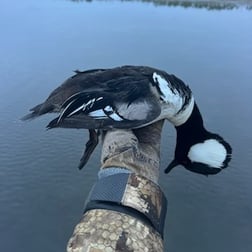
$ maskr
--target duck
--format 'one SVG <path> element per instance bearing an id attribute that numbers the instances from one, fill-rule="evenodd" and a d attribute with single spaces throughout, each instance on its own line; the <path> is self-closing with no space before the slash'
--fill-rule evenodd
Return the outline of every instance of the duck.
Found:
<path id="1" fill-rule="evenodd" d="M 232 147 L 223 137 L 216 133 L 212 133 L 205 128 L 202 116 L 189 86 L 180 79 L 174 75 L 162 70 L 147 66 L 138 66 L 127 65 L 111 68 L 92 69 L 83 71 L 76 70 L 74 75 L 69 78 L 53 91 L 44 102 L 30 109 L 30 113 L 22 118 L 22 120 L 29 120 L 48 113 L 58 113 L 58 116 L 48 123 L 47 129 L 60 128 L 68 128 L 85 129 L 89 130 L 89 137 L 79 164 L 79 170 L 85 166 L 99 141 L 100 132 L 115 129 L 136 129 L 144 127 L 160 120 L 167 120 L 176 128 L 176 145 L 173 159 L 164 171 L 168 173 L 175 167 L 180 165 L 192 172 L 205 175 L 212 175 L 218 173 L 228 166 L 232 155 Z"/>

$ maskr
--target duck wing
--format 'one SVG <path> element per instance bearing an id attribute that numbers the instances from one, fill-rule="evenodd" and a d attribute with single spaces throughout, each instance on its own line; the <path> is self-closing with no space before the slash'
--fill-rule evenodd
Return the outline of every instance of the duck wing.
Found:
<path id="1" fill-rule="evenodd" d="M 63 104 L 59 116 L 53 120 L 48 124 L 47 128 L 56 128 L 54 127 L 69 128 L 104 129 L 119 128 L 134 128 L 141 127 L 154 121 L 160 115 L 161 109 L 160 105 L 155 97 L 149 96 L 141 96 L 133 92 L 138 90 L 134 88 L 134 85 L 131 85 L 131 89 L 124 90 L 118 87 L 117 92 L 114 88 L 106 90 L 93 92 L 80 92 L 73 95 L 66 100 Z"/>

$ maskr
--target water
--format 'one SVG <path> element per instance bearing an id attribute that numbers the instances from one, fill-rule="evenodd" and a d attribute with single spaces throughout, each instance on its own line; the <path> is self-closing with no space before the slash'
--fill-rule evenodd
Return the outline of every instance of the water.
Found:
<path id="1" fill-rule="evenodd" d="M 76 69 L 107 67 L 129 64 L 154 66 L 175 74 L 190 84 L 204 117 L 208 128 L 223 135 L 233 146 L 234 156 L 230 167 L 216 176 L 207 178 L 178 168 L 160 179 L 160 183 L 166 194 L 169 202 L 165 233 L 165 251 L 170 252 L 199 251 L 210 252 L 214 251 L 245 252 L 252 251 L 252 172 L 251 168 L 252 156 L 251 116 L 252 42 L 252 11 L 243 8 L 228 10 L 209 10 L 203 8 L 156 6 L 150 3 L 109 1 L 99 2 L 78 2 L 58 0 L 30 1 L 2 1 L 0 20 L 1 31 L 0 50 L 0 115 L 0 159 L 1 163 L 0 176 L 0 231 L 1 251 L 21 252 L 34 251 L 63 252 L 75 225 L 81 217 L 85 199 L 96 177 L 99 166 L 100 148 L 96 150 L 85 170 L 79 172 L 77 167 L 87 135 L 84 130 L 59 130 L 45 131 L 45 126 L 52 117 L 46 116 L 29 123 L 20 122 L 19 118 L 27 113 L 28 109 L 40 102 L 58 85 Z M 163 135 L 162 152 L 162 171 L 173 156 L 175 131 L 167 124 Z"/>

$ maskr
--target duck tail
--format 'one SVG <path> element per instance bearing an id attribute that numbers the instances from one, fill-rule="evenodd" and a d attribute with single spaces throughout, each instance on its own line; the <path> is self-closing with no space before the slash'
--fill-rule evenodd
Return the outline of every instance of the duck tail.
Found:
<path id="1" fill-rule="evenodd" d="M 31 112 L 32 110 L 32 112 L 22 117 L 21 120 L 23 121 L 35 119 L 37 117 L 41 115 L 40 111 L 43 104 L 40 104 L 30 109 Z"/>

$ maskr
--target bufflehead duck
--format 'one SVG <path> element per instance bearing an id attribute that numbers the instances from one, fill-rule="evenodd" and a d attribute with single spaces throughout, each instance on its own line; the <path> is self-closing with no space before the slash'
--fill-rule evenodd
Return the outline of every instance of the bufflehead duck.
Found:
<path id="1" fill-rule="evenodd" d="M 115 128 L 122 129 L 134 129 L 146 126 L 163 119 L 167 119 L 173 124 L 176 129 L 177 135 L 177 140 L 174 159 L 165 170 L 166 174 L 177 165 L 181 165 L 191 171 L 202 174 L 215 174 L 226 168 L 231 158 L 232 149 L 230 145 L 219 135 L 208 132 L 204 127 L 202 117 L 189 87 L 181 80 L 175 76 L 154 68 L 143 66 L 123 66 L 110 69 L 98 69 L 83 71 L 76 71 L 76 74 L 68 79 L 51 93 L 44 103 L 38 105 L 31 109 L 32 112 L 24 117 L 23 120 L 32 119 L 47 113 L 54 112 L 60 113 L 58 117 L 54 119 L 48 124 L 47 128 L 84 128 L 89 130 L 90 136 L 79 166 L 80 170 L 85 165 L 98 142 L 98 135 L 100 130 L 107 130 Z"/>

